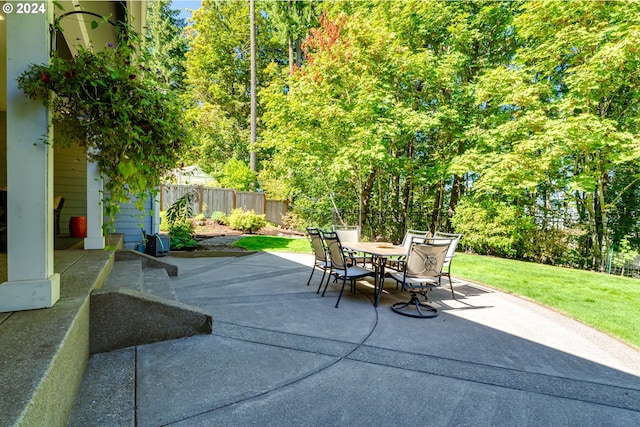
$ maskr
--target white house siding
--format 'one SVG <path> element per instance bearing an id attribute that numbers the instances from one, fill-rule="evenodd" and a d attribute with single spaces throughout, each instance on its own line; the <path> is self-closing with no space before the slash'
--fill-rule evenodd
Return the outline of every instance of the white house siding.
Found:
<path id="1" fill-rule="evenodd" d="M 65 201 L 61 212 L 60 227 L 61 234 L 68 234 L 69 219 L 73 216 L 87 216 L 86 194 L 87 188 L 86 182 L 87 164 L 85 150 L 76 146 L 65 148 L 54 145 L 54 195 L 63 197 Z"/>

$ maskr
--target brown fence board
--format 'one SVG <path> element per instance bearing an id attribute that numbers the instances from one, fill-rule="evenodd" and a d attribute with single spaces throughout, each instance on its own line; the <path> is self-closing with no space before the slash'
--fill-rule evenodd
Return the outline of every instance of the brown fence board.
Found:
<path id="1" fill-rule="evenodd" d="M 182 197 L 189 191 L 195 191 L 198 195 L 198 199 L 193 204 L 194 215 L 202 213 L 209 218 L 213 212 L 222 212 L 226 215 L 230 214 L 233 209 L 238 208 L 242 208 L 246 210 L 254 210 L 257 214 L 266 215 L 267 220 L 279 225 L 283 225 L 283 215 L 287 213 L 288 206 L 287 202 L 266 199 L 266 193 L 236 191 L 232 189 L 205 187 L 193 185 L 180 185 L 170 184 L 161 187 L 160 210 L 163 211 L 167 209 L 177 200 Z"/>

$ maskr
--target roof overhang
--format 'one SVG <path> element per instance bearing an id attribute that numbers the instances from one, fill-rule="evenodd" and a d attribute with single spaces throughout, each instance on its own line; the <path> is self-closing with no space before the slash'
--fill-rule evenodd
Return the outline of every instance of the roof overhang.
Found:
<path id="1" fill-rule="evenodd" d="M 111 22 L 116 23 L 122 21 L 130 23 L 138 33 L 142 33 L 146 25 L 146 18 L 147 0 L 107 1 L 96 1 L 64 0 L 56 2 L 63 8 L 56 7 L 54 2 L 50 2 L 48 7 L 53 7 L 56 19 L 59 19 L 63 32 L 55 32 L 56 41 L 55 45 L 61 52 L 65 51 L 67 55 L 74 55 L 77 51 L 78 45 L 89 46 L 97 50 L 101 49 L 109 43 L 118 43 L 116 29 L 113 25 L 103 22 L 102 17 L 107 17 Z M 6 111 L 6 21 L 3 14 L 0 15 L 0 111 Z M 0 6 L 4 4 L 4 1 L 0 1 Z M 93 22 L 100 23 L 96 27 Z"/>

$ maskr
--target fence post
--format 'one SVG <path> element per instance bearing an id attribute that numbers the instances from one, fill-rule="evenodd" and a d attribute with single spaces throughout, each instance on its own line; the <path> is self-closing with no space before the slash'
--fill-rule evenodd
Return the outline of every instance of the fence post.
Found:
<path id="1" fill-rule="evenodd" d="M 263 213 L 265 216 L 266 218 L 267 210 L 267 198 L 266 193 L 262 193 L 263 195 Z"/>

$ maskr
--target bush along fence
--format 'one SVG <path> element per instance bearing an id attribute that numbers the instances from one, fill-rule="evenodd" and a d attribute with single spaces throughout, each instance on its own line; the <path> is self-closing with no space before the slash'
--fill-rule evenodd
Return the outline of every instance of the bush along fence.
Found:
<path id="1" fill-rule="evenodd" d="M 160 186 L 160 210 L 163 211 L 167 209 L 177 200 L 190 191 L 199 196 L 194 200 L 192 208 L 194 215 L 202 214 L 209 218 L 213 212 L 222 212 L 227 216 L 234 209 L 254 210 L 256 214 L 267 216 L 265 220 L 283 226 L 283 216 L 288 212 L 288 202 L 279 200 L 268 200 L 266 193 L 249 192 L 237 191 L 233 189 L 207 187 L 192 185 L 176 185 L 172 184 Z"/>

